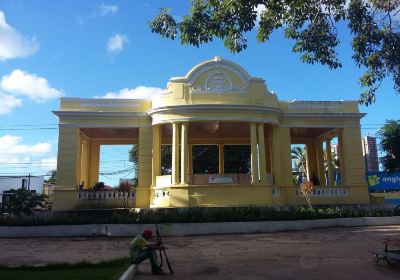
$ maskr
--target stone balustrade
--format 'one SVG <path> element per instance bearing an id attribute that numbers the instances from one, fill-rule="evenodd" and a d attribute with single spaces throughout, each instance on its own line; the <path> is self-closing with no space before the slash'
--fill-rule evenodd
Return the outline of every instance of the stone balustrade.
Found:
<path id="1" fill-rule="evenodd" d="M 79 190 L 77 194 L 78 198 L 78 200 L 111 200 L 128 199 L 132 199 L 132 201 L 135 197 L 135 191 L 128 192 L 124 192 L 117 190 L 102 190 L 98 191 L 86 190 Z"/>
<path id="2" fill-rule="evenodd" d="M 318 188 L 314 188 L 313 193 L 311 196 L 316 197 L 339 197 L 348 196 L 349 194 L 349 192 L 347 188 L 337 187 L 320 187 Z M 302 196 L 302 195 L 299 189 L 296 190 L 296 195 L 298 196 Z"/>

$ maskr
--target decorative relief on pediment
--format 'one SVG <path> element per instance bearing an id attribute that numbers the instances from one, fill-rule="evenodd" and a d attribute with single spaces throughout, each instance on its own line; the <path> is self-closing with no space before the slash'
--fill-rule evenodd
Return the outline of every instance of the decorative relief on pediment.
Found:
<path id="1" fill-rule="evenodd" d="M 192 93 L 216 93 L 220 94 L 225 93 L 246 93 L 247 85 L 242 86 L 235 84 L 227 74 L 220 71 L 212 71 L 205 80 L 205 82 L 196 87 L 192 87 Z"/>

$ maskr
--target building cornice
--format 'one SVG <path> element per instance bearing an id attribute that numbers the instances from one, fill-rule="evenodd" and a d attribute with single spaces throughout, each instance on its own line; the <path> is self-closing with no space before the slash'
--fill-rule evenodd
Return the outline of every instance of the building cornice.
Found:
<path id="1" fill-rule="evenodd" d="M 147 124 L 133 124 L 129 125 L 125 124 L 121 124 L 95 123 L 96 124 L 90 123 L 59 123 L 59 127 L 62 128 L 72 127 L 77 128 L 135 128 L 148 127 L 152 127 L 151 123 Z"/>
<path id="2" fill-rule="evenodd" d="M 64 116 L 89 117 L 87 116 L 102 117 L 139 117 L 146 118 L 149 116 L 145 113 L 139 112 L 115 112 L 95 111 L 52 111 L 52 113 L 59 117 Z"/>
<path id="3" fill-rule="evenodd" d="M 272 113 L 280 115 L 284 112 L 278 108 L 266 106 L 243 105 L 221 104 L 190 104 L 188 105 L 178 105 L 159 107 L 153 108 L 148 110 L 147 113 L 151 116 L 155 114 L 163 114 L 187 112 L 230 112 L 239 113 L 237 112 L 246 113 Z"/>
<path id="4" fill-rule="evenodd" d="M 152 100 L 150 99 L 146 99 L 142 98 L 140 99 L 134 98 L 136 99 L 130 98 L 124 98 L 126 99 L 118 98 L 90 98 L 70 97 L 61 97 L 60 100 L 63 101 L 77 102 L 81 101 L 86 102 L 88 101 L 93 102 L 126 102 L 128 101 L 133 102 L 138 101 L 147 102 Z"/>
<path id="5" fill-rule="evenodd" d="M 339 112 L 335 113 L 284 113 L 281 118 L 311 118 L 315 119 L 322 118 L 328 118 L 333 119 L 331 118 L 348 119 L 358 119 L 358 120 L 362 118 L 367 114 L 365 113 L 344 113 Z"/>
<path id="6" fill-rule="evenodd" d="M 153 120 L 152 124 L 155 125 L 163 124 L 178 123 L 195 122 L 214 121 L 239 122 L 237 121 L 244 122 L 269 123 L 279 125 L 278 119 L 268 118 L 244 117 L 188 117 L 186 118 L 175 118 L 166 120 L 162 120 L 154 119 Z"/>

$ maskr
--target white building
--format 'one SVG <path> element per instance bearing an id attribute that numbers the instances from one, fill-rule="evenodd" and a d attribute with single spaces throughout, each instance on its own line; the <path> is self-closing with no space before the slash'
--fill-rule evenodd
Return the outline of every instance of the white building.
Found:
<path id="1" fill-rule="evenodd" d="M 35 190 L 37 194 L 38 193 L 42 193 L 44 181 L 44 176 L 0 176 L 0 203 L 2 200 L 2 196 L 3 192 L 12 189 L 18 189 L 22 187 L 23 187 L 30 190 Z"/>

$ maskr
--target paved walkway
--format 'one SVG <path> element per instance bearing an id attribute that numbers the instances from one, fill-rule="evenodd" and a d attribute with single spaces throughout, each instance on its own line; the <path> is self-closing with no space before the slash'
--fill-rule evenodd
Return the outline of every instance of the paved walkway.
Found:
<path id="1" fill-rule="evenodd" d="M 158 277 L 151 275 L 148 263 L 140 264 L 137 280 L 150 279 L 290 279 L 375 279 L 400 279 L 400 269 L 391 269 L 384 264 L 377 266 L 373 252 L 383 247 L 382 242 L 388 239 L 400 239 L 400 226 L 385 226 L 383 227 L 339 228 L 320 229 L 297 232 L 290 232 L 244 235 L 197 236 L 187 237 L 177 237 L 163 238 L 168 248 L 168 255 L 176 272 L 174 276 L 167 275 Z M 130 238 L 35 238 L 31 239 L 0 239 L 0 265 L 41 265 L 53 262 L 69 262 L 88 261 L 95 262 L 127 256 L 127 250 Z"/>

